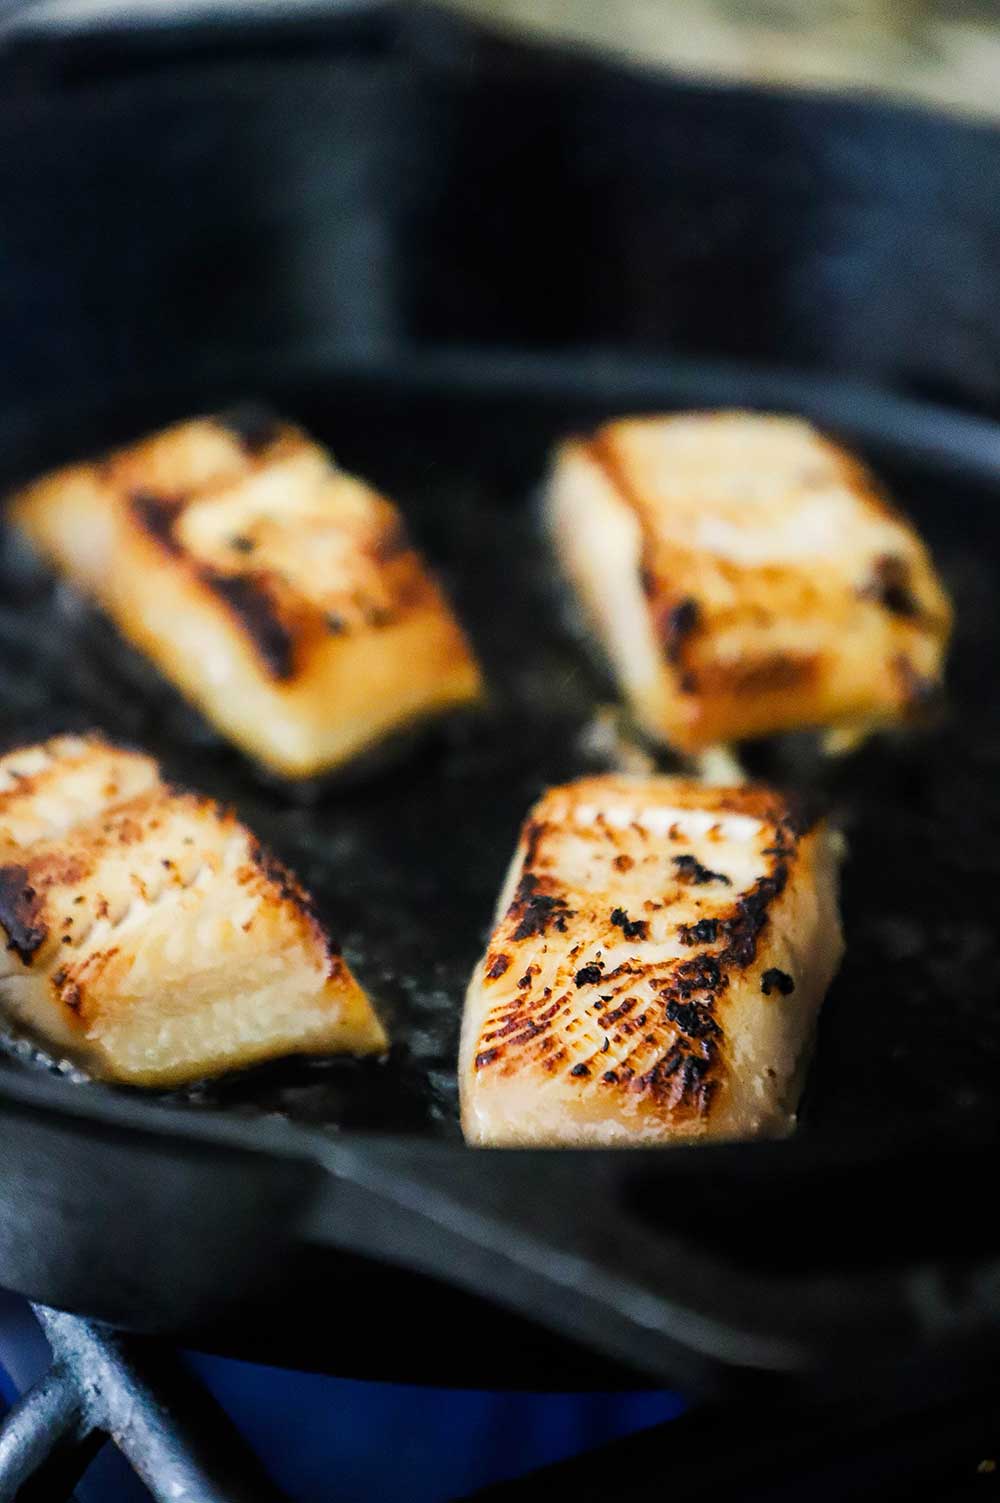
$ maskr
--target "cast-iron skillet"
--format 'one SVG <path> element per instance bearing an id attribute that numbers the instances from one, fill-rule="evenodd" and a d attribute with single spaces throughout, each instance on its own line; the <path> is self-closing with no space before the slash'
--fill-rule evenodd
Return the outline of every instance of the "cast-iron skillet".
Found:
<path id="1" fill-rule="evenodd" d="M 741 197 L 728 169 L 686 188 L 661 118 L 684 118 L 706 172 L 721 162 L 699 91 L 571 73 L 565 87 L 593 111 L 598 168 L 565 150 L 569 116 L 556 120 L 552 78 L 499 69 L 522 147 L 533 99 L 538 153 L 519 155 L 524 194 L 505 155 L 500 102 L 460 31 L 457 56 L 403 57 L 397 29 L 383 49 L 302 61 L 152 59 L 114 51 L 42 79 L 44 49 L 20 53 L 26 108 L 1 118 L 0 244 L 18 296 L 5 314 L 3 481 L 250 394 L 302 420 L 344 460 L 397 496 L 446 581 L 487 668 L 493 696 L 482 717 L 438 731 L 393 766 L 300 800 L 260 780 L 88 612 L 4 541 L 0 573 L 0 733 L 5 744 L 90 724 L 150 747 L 175 776 L 228 799 L 300 871 L 384 1012 L 397 1042 L 387 1063 L 286 1062 L 160 1099 L 58 1077 L 14 1044 L 0 1061 L 0 1282 L 54 1304 L 244 1352 L 370 1376 L 531 1387 L 668 1377 L 707 1387 L 745 1374 L 858 1390 L 932 1368 L 940 1382 L 992 1357 L 1000 1322 L 1000 1249 L 993 1229 L 1000 954 L 995 926 L 1000 710 L 990 688 L 998 644 L 996 498 L 1000 427 L 833 372 L 775 369 L 759 304 L 794 306 L 803 256 L 776 255 L 765 287 L 724 360 L 636 352 L 671 323 L 642 226 L 632 119 L 645 113 L 642 153 L 669 179 L 688 242 Z M 457 1136 L 453 1059 L 461 999 L 521 817 L 544 783 L 601 765 L 586 727 L 613 692 L 570 631 L 534 521 L 533 500 L 554 438 L 619 411 L 735 404 L 806 412 L 870 457 L 927 534 L 959 606 L 949 711 L 935 724 L 826 766 L 805 739 L 749 751 L 756 772 L 824 792 L 850 837 L 844 899 L 849 953 L 825 1011 L 798 1137 L 786 1143 L 642 1153 L 466 1152 Z M 542 270 L 561 304 L 554 226 L 513 278 L 455 208 L 463 193 L 483 206 L 468 161 L 475 141 L 491 168 L 496 232 L 527 251 L 521 215 L 585 167 L 619 194 L 618 323 L 608 314 L 607 257 L 583 245 L 569 270 L 589 348 L 570 350 L 536 282 Z M 768 165 L 747 159 L 764 222 L 796 180 L 806 226 L 812 144 L 850 127 L 888 149 L 908 119 L 911 154 L 930 169 L 963 128 L 871 108 L 728 93 L 722 97 L 734 153 L 763 112 L 778 133 Z M 964 326 L 970 357 L 963 365 L 943 336 L 957 327 L 941 280 L 874 364 L 850 319 L 823 347 L 827 363 L 898 386 L 956 388 L 958 367 L 988 410 L 991 300 L 985 287 Z M 536 311 L 518 352 L 498 349 L 498 284 Z M 997 230 L 995 200 L 967 183 L 967 209 L 981 215 L 970 275 Z M 721 251 L 701 237 L 719 289 L 747 270 L 737 237 Z M 709 348 L 725 340 L 706 272 L 699 286 Z M 815 207 L 851 241 L 846 209 L 818 195 Z M 478 344 L 445 344 L 458 303 Z M 617 89 L 634 107 L 616 136 L 606 104 Z M 968 128 L 969 149 L 993 168 L 994 137 Z M 596 350 L 602 319 L 622 331 L 616 353 Z M 937 341 L 917 347 L 921 313 Z"/>

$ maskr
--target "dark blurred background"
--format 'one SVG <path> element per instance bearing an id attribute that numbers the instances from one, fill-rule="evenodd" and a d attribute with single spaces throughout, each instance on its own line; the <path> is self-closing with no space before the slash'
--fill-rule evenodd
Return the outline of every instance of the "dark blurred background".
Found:
<path id="1" fill-rule="evenodd" d="M 871 377 L 905 392 L 988 413 L 1000 407 L 1000 312 L 992 289 L 1000 251 L 1000 202 L 995 191 L 1000 43 L 983 5 L 640 3 L 475 0 L 450 10 L 415 4 L 69 4 L 7 8 L 0 107 L 0 400 L 10 431 L 31 438 L 44 408 L 50 461 L 53 410 L 121 404 L 133 390 L 259 388 L 268 369 L 307 371 L 440 344 L 736 357 Z M 469 11 L 489 12 L 490 28 L 471 27 Z"/>

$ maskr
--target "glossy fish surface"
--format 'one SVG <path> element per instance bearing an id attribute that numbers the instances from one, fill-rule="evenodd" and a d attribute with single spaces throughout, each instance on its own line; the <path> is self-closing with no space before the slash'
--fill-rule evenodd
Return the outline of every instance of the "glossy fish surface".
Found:
<path id="1" fill-rule="evenodd" d="M 66 736 L 8 753 L 0 763 L 0 1008 L 48 1045 L 104 1079 L 149 1086 L 177 1084 L 289 1053 L 378 1052 L 387 1046 L 384 1032 L 367 997 L 314 915 L 310 898 L 285 869 L 230 812 L 208 798 L 165 785 L 153 759 L 94 737 Z"/>
<path id="2" fill-rule="evenodd" d="M 711 788 L 683 778 L 606 775 L 550 789 L 529 815 L 502 895 L 493 937 L 468 989 L 460 1067 L 463 1129 L 471 1143 L 605 1145 L 746 1137 L 787 1132 L 791 1127 L 818 1010 L 843 950 L 837 906 L 838 840 L 794 804 L 766 787 Z"/>
<path id="3" fill-rule="evenodd" d="M 268 770 L 291 779 L 312 777 L 340 766 L 414 723 L 477 699 L 481 688 L 478 667 L 446 600 L 410 540 L 396 506 L 343 469 L 299 430 L 275 419 L 238 414 L 187 421 L 97 462 L 72 466 L 48 475 L 13 498 L 10 517 L 42 555 L 99 604 L 119 629 L 229 739 Z"/>
<path id="4" fill-rule="evenodd" d="M 940 694 L 952 609 L 921 539 L 860 461 L 799 418 L 741 412 L 707 412 L 620 420 L 560 446 L 546 500 L 548 521 L 559 559 L 640 723 L 649 734 L 686 752 L 804 726 L 856 731 L 914 716 Z"/>

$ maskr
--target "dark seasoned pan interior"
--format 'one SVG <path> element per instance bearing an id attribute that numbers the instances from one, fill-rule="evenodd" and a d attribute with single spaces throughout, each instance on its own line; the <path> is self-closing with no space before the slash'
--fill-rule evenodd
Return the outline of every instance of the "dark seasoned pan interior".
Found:
<path id="1" fill-rule="evenodd" d="M 26 559 L 8 534 L 0 534 L 0 738 L 5 748 L 64 729 L 93 726 L 151 749 L 174 777 L 226 799 L 301 874 L 396 1040 L 386 1062 L 286 1061 L 179 1092 L 195 1108 L 277 1113 L 317 1125 L 458 1136 L 454 1058 L 465 984 L 485 938 L 498 888 L 524 812 L 546 783 L 602 767 L 594 710 L 615 700 L 613 690 L 573 633 L 536 521 L 534 502 L 550 445 L 561 433 L 621 408 L 614 402 L 419 397 L 330 383 L 324 389 L 273 392 L 274 403 L 307 424 L 341 459 L 397 497 L 450 590 L 489 675 L 492 700 L 482 715 L 429 733 L 384 764 L 303 797 L 267 784 L 215 736 L 98 617 Z M 1000 644 L 997 496 L 944 473 L 923 471 L 903 452 L 869 455 L 925 533 L 957 603 L 958 623 L 950 670 L 950 707 L 938 723 L 912 735 L 885 737 L 838 763 L 822 763 L 809 736 L 749 749 L 750 766 L 777 781 L 817 787 L 827 796 L 851 843 L 843 899 L 848 955 L 825 1007 L 800 1130 L 809 1134 L 905 1138 L 939 1123 L 943 1130 L 995 1127 L 1000 1064 L 1000 702 L 993 685 Z M 51 454 L 31 454 L 31 464 L 52 463 L 187 413 L 173 409 L 132 413 L 55 440 Z M 50 1068 L 38 1054 L 8 1037 L 9 1068 Z M 26 466 L 24 454 L 4 457 L 6 483 Z"/>

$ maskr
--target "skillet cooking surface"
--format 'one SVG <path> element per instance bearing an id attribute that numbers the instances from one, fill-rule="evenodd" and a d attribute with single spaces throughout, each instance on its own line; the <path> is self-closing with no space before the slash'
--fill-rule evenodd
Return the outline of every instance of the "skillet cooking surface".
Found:
<path id="1" fill-rule="evenodd" d="M 623 408 L 613 399 L 404 395 L 330 380 L 318 388 L 272 392 L 273 404 L 311 429 L 348 466 L 369 477 L 402 504 L 417 537 L 443 577 L 486 668 L 493 697 L 482 716 L 426 735 L 394 763 L 301 797 L 265 784 L 95 615 L 24 558 L 8 534 L 0 532 L 0 740 L 5 748 L 64 729 L 93 726 L 151 749 L 174 777 L 225 799 L 299 872 L 389 1025 L 395 1044 L 386 1062 L 286 1061 L 176 1093 L 196 1109 L 278 1114 L 319 1126 L 458 1138 L 455 1056 L 464 989 L 489 927 L 493 904 L 525 810 L 546 783 L 602 767 L 586 736 L 597 705 L 613 703 L 614 691 L 574 633 L 537 527 L 535 502 L 549 447 L 560 434 Z M 938 724 L 908 737 L 884 737 L 839 763 L 822 765 L 808 737 L 751 749 L 747 761 L 756 773 L 825 791 L 850 839 L 843 896 L 848 953 L 825 1009 L 799 1131 L 830 1140 L 870 1133 L 901 1140 L 938 1122 L 957 1129 L 993 1125 L 1000 1056 L 1000 945 L 989 896 L 1000 888 L 1000 705 L 991 686 L 1000 651 L 994 498 L 967 481 L 927 472 L 903 451 L 869 456 L 924 532 L 958 606 L 948 712 Z M 54 463 L 204 407 L 196 402 L 96 422 L 84 437 L 57 435 L 51 453 L 31 453 L 30 466 Z M 3 1044 L 27 1069 L 47 1066 L 21 1043 Z M 25 469 L 25 456 L 3 456 L 6 482 Z"/>

